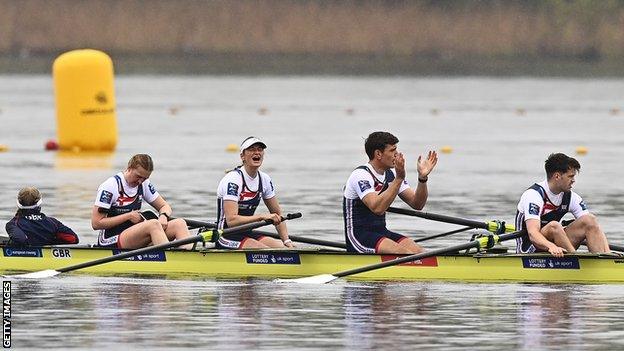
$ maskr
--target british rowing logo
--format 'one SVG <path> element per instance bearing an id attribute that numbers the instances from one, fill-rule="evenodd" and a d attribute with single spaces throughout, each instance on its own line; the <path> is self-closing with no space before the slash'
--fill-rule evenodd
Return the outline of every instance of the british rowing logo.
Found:
<path id="1" fill-rule="evenodd" d="M 99 200 L 101 203 L 110 204 L 112 200 L 112 195 L 114 195 L 110 192 L 105 190 L 103 190 L 100 196 L 100 198 Z"/>
<path id="2" fill-rule="evenodd" d="M 233 196 L 237 196 L 239 187 L 238 184 L 231 182 L 229 182 L 227 188 L 227 195 Z"/>
<path id="3" fill-rule="evenodd" d="M 361 192 L 363 192 L 366 190 L 371 188 L 371 185 L 369 181 L 367 180 L 361 180 L 357 182 Z"/>
<path id="4" fill-rule="evenodd" d="M 41 249 L 27 249 L 7 248 L 3 248 L 3 253 L 4 257 L 43 257 Z"/>
<path id="5" fill-rule="evenodd" d="M 529 206 L 529 214 L 534 215 L 539 215 L 539 207 L 538 205 L 534 203 L 530 203 Z"/>

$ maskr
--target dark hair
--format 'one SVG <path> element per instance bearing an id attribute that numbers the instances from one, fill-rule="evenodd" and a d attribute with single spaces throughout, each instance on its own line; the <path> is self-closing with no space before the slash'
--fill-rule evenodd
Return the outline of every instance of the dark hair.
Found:
<path id="1" fill-rule="evenodd" d="M 133 156 L 132 157 L 128 163 L 128 169 L 135 169 L 139 167 L 141 167 L 145 170 L 149 172 L 152 172 L 154 168 L 152 159 L 149 155 L 145 154 L 137 154 Z"/>
<path id="2" fill-rule="evenodd" d="M 565 173 L 573 169 L 579 172 L 581 167 L 580 164 L 577 160 L 562 153 L 551 153 L 545 162 L 545 169 L 548 180 L 557 172 L 561 173 Z"/>
<path id="3" fill-rule="evenodd" d="M 376 150 L 384 151 L 387 145 L 393 145 L 398 143 L 399 139 L 390 133 L 386 132 L 378 131 L 372 133 L 366 138 L 365 143 L 365 151 L 371 161 L 374 157 L 374 154 Z"/>

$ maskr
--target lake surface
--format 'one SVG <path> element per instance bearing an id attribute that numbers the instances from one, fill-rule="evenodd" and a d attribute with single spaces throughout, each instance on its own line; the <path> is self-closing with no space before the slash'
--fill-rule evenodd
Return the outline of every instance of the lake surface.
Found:
<path id="1" fill-rule="evenodd" d="M 55 138 L 55 112 L 51 78 L 46 76 L 0 76 L 0 142 L 11 149 L 0 156 L 0 222 L 2 226 L 15 212 L 15 195 L 22 186 L 38 186 L 43 192 L 44 212 L 57 217 L 80 234 L 82 243 L 94 243 L 97 235 L 90 227 L 90 214 L 98 184 L 122 169 L 134 153 L 150 153 L 154 158 L 156 167 L 151 179 L 179 217 L 214 220 L 216 213 L 216 187 L 225 170 L 239 164 L 238 154 L 225 152 L 227 144 L 238 144 L 250 134 L 260 137 L 268 144 L 263 169 L 272 176 L 283 210 L 303 213 L 304 218 L 287 223 L 291 233 L 342 242 L 341 190 L 352 169 L 366 161 L 362 141 L 373 130 L 387 130 L 398 136 L 408 164 L 408 180 L 415 183 L 417 156 L 449 145 L 454 152 L 440 155 L 439 165 L 430 176 L 427 211 L 482 220 L 498 219 L 512 222 L 518 197 L 532 183 L 544 179 L 543 162 L 551 151 L 574 155 L 578 146 L 587 147 L 588 154 L 576 156 L 583 167 L 575 185 L 613 243 L 623 244 L 624 182 L 619 182 L 624 145 L 623 80 L 443 78 L 238 77 L 176 77 L 134 76 L 116 78 L 119 142 L 116 154 L 102 157 L 66 156 L 42 150 L 46 140 Z M 127 348 L 288 349 L 412 349 L 416 347 L 443 349 L 622 349 L 624 289 L 619 285 L 555 285 L 428 283 L 364 283 L 341 281 L 310 289 L 258 280 L 225 280 L 193 277 L 168 280 L 120 277 L 95 277 L 76 273 L 40 281 L 18 281 L 13 284 L 13 348 L 105 348 L 124 343 Z M 415 237 L 451 230 L 456 226 L 388 214 L 389 227 Z M 429 249 L 466 241 L 470 232 L 423 243 Z"/>

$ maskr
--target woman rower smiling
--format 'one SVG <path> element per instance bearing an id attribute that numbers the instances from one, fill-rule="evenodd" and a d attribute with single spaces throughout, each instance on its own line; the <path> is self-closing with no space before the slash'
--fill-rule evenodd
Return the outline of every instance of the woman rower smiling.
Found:
<path id="1" fill-rule="evenodd" d="M 217 191 L 217 220 L 219 229 L 236 226 L 268 219 L 273 220 L 282 241 L 256 233 L 250 231 L 219 238 L 216 247 L 221 248 L 235 249 L 252 248 L 267 248 L 294 247 L 288 236 L 288 231 L 285 223 L 281 222 L 281 209 L 275 193 L 273 184 L 269 175 L 259 170 L 263 161 L 266 144 L 256 137 L 250 136 L 241 142 L 240 151 L 240 157 L 242 161 L 242 165 L 228 172 L 220 181 Z M 267 207 L 270 213 L 255 214 L 261 198 Z"/>

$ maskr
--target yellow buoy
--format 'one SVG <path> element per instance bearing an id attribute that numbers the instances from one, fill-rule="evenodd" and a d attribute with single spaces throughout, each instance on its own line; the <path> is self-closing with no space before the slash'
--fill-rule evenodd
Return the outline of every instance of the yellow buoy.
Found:
<path id="1" fill-rule="evenodd" d="M 2 144 L 0 144 L 0 152 L 7 152 L 9 149 L 10 148 L 6 145 Z"/>
<path id="2" fill-rule="evenodd" d="M 228 144 L 226 147 L 226 151 L 229 152 L 237 152 L 239 150 L 239 146 L 235 144 Z"/>
<path id="3" fill-rule="evenodd" d="M 447 145 L 448 146 L 443 146 L 440 148 L 440 152 L 443 153 L 447 154 L 452 152 L 453 151 L 452 147 Z"/>
<path id="4" fill-rule="evenodd" d="M 584 155 L 588 153 L 588 149 L 584 146 L 580 146 L 576 148 L 576 154 L 580 155 Z"/>
<path id="5" fill-rule="evenodd" d="M 61 150 L 104 151 L 113 151 L 117 143 L 117 130 L 113 76 L 113 64 L 109 56 L 101 51 L 87 49 L 72 51 L 62 54 L 53 63 L 53 76 L 56 105 L 58 142 Z"/>

